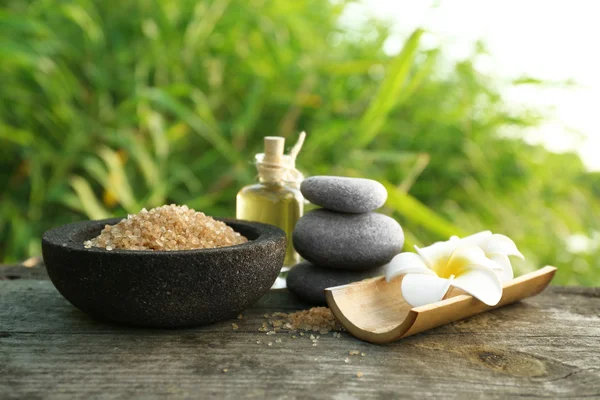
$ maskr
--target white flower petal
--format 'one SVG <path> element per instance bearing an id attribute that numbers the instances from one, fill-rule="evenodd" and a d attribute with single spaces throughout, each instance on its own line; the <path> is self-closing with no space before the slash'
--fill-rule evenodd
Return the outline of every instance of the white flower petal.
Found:
<path id="1" fill-rule="evenodd" d="M 497 253 L 504 254 L 508 256 L 517 256 L 524 260 L 524 257 L 517 248 L 513 240 L 504 235 L 498 234 L 494 234 L 481 246 L 487 255 L 488 254 Z"/>
<path id="2" fill-rule="evenodd" d="M 386 265 L 385 270 L 386 281 L 389 281 L 397 276 L 405 274 L 423 274 L 435 276 L 437 275 L 430 269 L 427 266 L 418 254 L 409 252 L 405 252 L 397 255 Z"/>
<path id="3" fill-rule="evenodd" d="M 504 254 L 494 253 L 489 254 L 489 258 L 497 264 L 499 268 L 496 271 L 500 278 L 503 283 L 514 278 L 514 272 L 509 258 Z"/>
<path id="4" fill-rule="evenodd" d="M 452 275 L 458 276 L 467 271 L 472 267 L 476 266 L 493 270 L 500 269 L 498 265 L 487 257 L 483 250 L 479 247 L 474 245 L 462 245 L 453 252 L 443 271 L 436 271 L 440 277 L 448 277 Z"/>
<path id="5" fill-rule="evenodd" d="M 406 302 L 413 307 L 416 307 L 437 302 L 443 299 L 450 286 L 451 280 L 428 275 L 414 274 L 408 274 L 403 278 L 401 286 L 402 295 Z"/>
<path id="6" fill-rule="evenodd" d="M 479 246 L 481 247 L 492 235 L 492 231 L 482 231 L 463 238 L 460 240 L 465 244 L 469 244 Z"/>
<path id="7" fill-rule="evenodd" d="M 441 263 L 446 263 L 450 256 L 460 244 L 460 241 L 455 241 L 451 240 L 449 241 L 441 242 L 437 242 L 432 245 L 425 247 L 421 248 L 414 246 L 416 251 L 430 269 L 437 265 Z"/>
<path id="8" fill-rule="evenodd" d="M 451 283 L 451 285 L 463 290 L 484 303 L 490 306 L 496 306 L 502 297 L 502 284 L 499 278 L 495 272 L 487 268 L 481 268 L 475 267 L 455 278 Z"/>

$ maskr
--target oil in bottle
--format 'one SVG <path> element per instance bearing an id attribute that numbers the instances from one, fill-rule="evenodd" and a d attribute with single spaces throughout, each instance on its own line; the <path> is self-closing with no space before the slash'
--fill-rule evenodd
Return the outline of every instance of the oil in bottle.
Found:
<path id="1" fill-rule="evenodd" d="M 291 236 L 296 223 L 303 214 L 304 199 L 299 189 L 302 176 L 295 167 L 295 160 L 304 140 L 305 135 L 303 131 L 299 140 L 292 150 L 289 155 L 284 155 L 285 137 L 264 137 L 264 154 L 256 154 L 256 160 L 259 182 L 242 188 L 237 195 L 236 204 L 236 218 L 246 220 L 266 223 L 274 225 L 284 230 L 288 239 L 284 267 L 290 267 L 299 262 L 299 255 L 294 251 Z"/>

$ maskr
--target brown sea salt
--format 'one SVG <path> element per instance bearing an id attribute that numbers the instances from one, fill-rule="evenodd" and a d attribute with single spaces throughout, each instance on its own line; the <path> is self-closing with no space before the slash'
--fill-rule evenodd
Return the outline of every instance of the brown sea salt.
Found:
<path id="1" fill-rule="evenodd" d="M 247 242 L 246 238 L 222 222 L 187 207 L 171 204 L 149 210 L 143 209 L 137 214 L 129 216 L 115 225 L 106 225 L 98 237 L 84 242 L 85 248 L 100 247 L 109 250 L 117 249 L 136 250 L 187 250 L 222 247 L 240 244 Z"/>
<path id="2" fill-rule="evenodd" d="M 300 330 L 317 332 L 321 334 L 325 334 L 331 331 L 342 331 L 343 329 L 329 308 L 325 307 L 313 307 L 312 309 L 300 311 L 287 315 L 287 319 L 294 330 Z"/>
<path id="3" fill-rule="evenodd" d="M 279 312 L 273 313 L 270 317 L 268 313 L 263 316 L 268 319 L 268 323 L 273 329 L 273 333 L 282 329 L 289 331 L 298 331 L 315 332 L 324 335 L 332 331 L 337 332 L 344 330 L 328 307 L 314 307 L 313 308 L 289 314 Z M 263 322 L 263 326 L 258 331 L 267 331 L 266 323 Z M 311 334 L 311 338 L 316 337 Z M 302 337 L 304 333 L 300 332 Z"/>

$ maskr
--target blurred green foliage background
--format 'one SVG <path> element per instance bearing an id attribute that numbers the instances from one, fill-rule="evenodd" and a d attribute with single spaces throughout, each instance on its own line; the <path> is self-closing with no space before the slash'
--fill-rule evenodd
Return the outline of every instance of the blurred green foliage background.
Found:
<path id="1" fill-rule="evenodd" d="M 0 13 L 0 261 L 9 262 L 40 254 L 40 236 L 48 228 L 72 221 L 122 215 L 166 203 L 184 203 L 210 215 L 233 216 L 236 191 L 256 178 L 252 157 L 261 150 L 263 135 L 283 135 L 292 143 L 301 129 L 309 136 L 297 163 L 306 175 L 326 174 L 369 177 L 384 182 L 390 192 L 385 211 L 399 220 L 407 232 L 407 247 L 487 229 L 512 237 L 528 259 L 515 265 L 520 273 L 548 264 L 560 267 L 555 283 L 600 285 L 600 261 L 598 246 L 600 181 L 597 174 L 587 172 L 576 154 L 556 154 L 523 141 L 524 131 L 544 120 L 543 114 L 534 110 L 512 110 L 499 95 L 502 85 L 544 85 L 533 78 L 501 83 L 479 72 L 473 65 L 486 50 L 479 44 L 467 59 L 449 63 L 442 48 L 422 49 L 422 30 L 414 31 L 397 55 L 386 55 L 382 48 L 391 31 L 386 22 L 374 20 L 365 27 L 342 28 L 338 21 L 348 1 L 298 0 L 146 0 L 126 1 L 104 0 L 3 0 Z M 568 244 L 574 234 L 590 244 L 577 248 Z"/>

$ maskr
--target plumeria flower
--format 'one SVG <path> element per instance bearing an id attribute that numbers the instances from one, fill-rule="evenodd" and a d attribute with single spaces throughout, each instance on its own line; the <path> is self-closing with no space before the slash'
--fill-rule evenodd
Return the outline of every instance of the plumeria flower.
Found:
<path id="1" fill-rule="evenodd" d="M 502 296 L 502 282 L 512 279 L 514 275 L 508 256 L 523 257 L 512 240 L 505 236 L 485 231 L 464 238 L 452 237 L 449 241 L 435 243 L 430 246 L 422 248 L 415 247 L 416 253 L 407 252 L 398 254 L 386 267 L 386 278 L 388 282 L 396 276 L 405 275 L 401 285 L 402 295 L 413 308 L 442 300 L 451 286 L 462 290 L 490 306 L 497 305 Z"/>
<path id="2" fill-rule="evenodd" d="M 504 235 L 498 234 L 493 234 L 489 231 L 483 231 L 461 239 L 455 236 L 451 237 L 450 241 L 459 241 L 463 244 L 471 244 L 480 247 L 488 258 L 495 262 L 500 266 L 495 269 L 501 268 L 499 275 L 503 282 L 514 278 L 514 274 L 511 263 L 508 257 L 515 256 L 524 260 L 524 257 L 515 244 L 513 240 Z"/>

